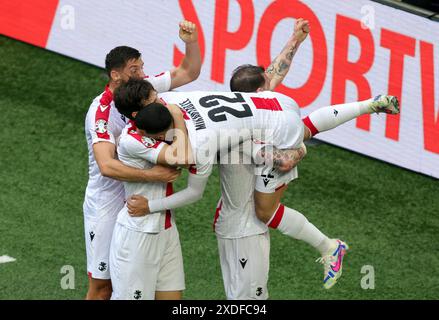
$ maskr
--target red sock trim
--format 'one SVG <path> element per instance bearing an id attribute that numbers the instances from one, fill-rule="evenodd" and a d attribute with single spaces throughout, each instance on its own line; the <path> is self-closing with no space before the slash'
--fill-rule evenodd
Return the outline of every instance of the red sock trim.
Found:
<path id="1" fill-rule="evenodd" d="M 269 227 L 275 229 L 277 228 L 279 224 L 282 219 L 284 212 L 284 206 L 285 205 L 281 204 L 275 213 L 273 218 L 268 226 Z"/>
<path id="2" fill-rule="evenodd" d="M 302 119 L 303 123 L 309 128 L 312 134 L 312 136 L 314 136 L 319 133 L 319 132 L 312 122 L 311 121 L 308 115 L 306 118 Z"/>

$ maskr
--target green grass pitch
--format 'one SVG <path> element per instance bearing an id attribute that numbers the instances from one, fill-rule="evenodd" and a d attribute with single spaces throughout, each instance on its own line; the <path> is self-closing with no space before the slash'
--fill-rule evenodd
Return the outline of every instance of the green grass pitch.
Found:
<path id="1" fill-rule="evenodd" d="M 91 100 L 103 90 L 106 80 L 101 69 L 4 37 L 0 37 L 0 68 L 2 75 L 0 90 L 1 137 L 0 144 L 0 254 L 15 257 L 17 261 L 0 265 L 0 299 L 83 299 L 86 293 L 87 285 L 82 205 L 87 178 L 87 152 L 84 134 L 84 117 Z M 300 179 L 291 185 L 283 202 L 302 212 L 312 222 L 331 237 L 340 237 L 350 244 L 351 249 L 346 257 L 342 278 L 334 288 L 328 291 L 322 288 L 322 266 L 314 262 L 319 255 L 309 246 L 271 230 L 271 261 L 269 289 L 271 299 L 439 299 L 439 181 L 434 179 L 328 145 L 309 146 L 307 158 L 300 164 Z M 219 194 L 218 176 L 215 172 L 209 183 L 205 197 L 199 203 L 176 211 L 184 258 L 187 289 L 184 294 L 185 299 L 225 299 L 219 264 L 216 239 L 212 229 L 214 210 Z M 63 265 L 72 265 L 75 271 L 75 290 L 63 290 L 59 284 L 63 275 L 60 271 Z M 364 290 L 361 286 L 363 265 L 373 266 L 375 273 L 375 289 Z M 177 190 L 185 184 L 182 178 L 177 184 Z"/>

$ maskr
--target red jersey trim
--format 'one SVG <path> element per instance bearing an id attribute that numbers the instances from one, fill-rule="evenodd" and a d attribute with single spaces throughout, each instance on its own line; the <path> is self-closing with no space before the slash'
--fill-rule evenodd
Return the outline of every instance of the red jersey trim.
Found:
<path id="1" fill-rule="evenodd" d="M 171 221 L 171 212 L 170 210 L 166 210 L 165 225 L 165 229 L 167 229 L 171 227 L 172 226 Z M 166 192 L 166 196 L 169 196 L 173 194 L 173 184 L 171 183 L 167 183 Z"/>
<path id="2" fill-rule="evenodd" d="M 215 217 L 214 215 L 213 229 L 215 232 L 215 227 L 221 211 L 222 205 L 222 199 L 219 203 L 218 207 L 216 208 Z"/>
<path id="3" fill-rule="evenodd" d="M 97 108 L 95 116 L 95 131 L 97 135 L 100 139 L 110 140 L 110 136 L 108 132 L 108 123 L 110 115 L 111 107 L 111 103 L 113 100 L 113 94 L 110 90 L 108 85 L 107 85 L 103 94 L 101 97 L 99 106 Z"/>
<path id="4" fill-rule="evenodd" d="M 190 165 L 189 168 L 189 172 L 192 174 L 197 174 L 197 169 L 196 165 Z"/>
<path id="5" fill-rule="evenodd" d="M 279 102 L 276 98 L 267 98 L 255 97 L 251 97 L 251 99 L 257 109 L 262 109 L 274 111 L 283 111 L 283 110 Z"/>
<path id="6" fill-rule="evenodd" d="M 148 144 L 143 140 L 141 135 L 137 133 L 136 129 L 137 129 L 133 121 L 129 120 L 131 121 L 129 122 L 130 126 L 128 129 L 128 135 L 134 138 L 141 143 L 147 148 L 156 148 L 160 145 L 161 141 L 157 141 L 153 139 L 150 139 L 156 142 L 153 144 Z"/>

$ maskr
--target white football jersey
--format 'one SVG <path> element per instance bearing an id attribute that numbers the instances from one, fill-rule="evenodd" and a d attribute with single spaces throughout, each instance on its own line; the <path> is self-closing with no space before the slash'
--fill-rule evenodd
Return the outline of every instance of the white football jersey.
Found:
<path id="1" fill-rule="evenodd" d="M 155 164 L 159 154 L 165 143 L 143 136 L 139 135 L 136 130 L 135 124 L 131 122 L 122 132 L 117 149 L 119 158 L 121 162 L 128 166 L 143 169 L 149 169 Z M 140 217 L 131 217 L 128 213 L 126 204 L 118 215 L 117 222 L 132 230 L 150 233 L 157 233 L 171 226 L 171 211 L 150 214 Z M 151 200 L 168 196 L 172 194 L 172 183 L 152 182 L 123 182 L 126 198 L 132 195 L 141 195 Z"/>
<path id="2" fill-rule="evenodd" d="M 303 123 L 300 117 L 300 110 L 294 100 L 280 93 L 269 91 L 254 93 L 224 92 L 207 92 L 197 91 L 193 92 L 169 92 L 158 95 L 166 104 L 177 104 L 184 112 L 192 148 L 196 157 L 197 167 L 197 174 L 209 174 L 217 151 L 221 151 L 237 145 L 241 142 L 250 139 L 260 139 L 263 131 L 264 142 L 275 146 L 280 149 L 298 148 L 303 141 Z"/>
<path id="3" fill-rule="evenodd" d="M 268 230 L 267 226 L 257 218 L 255 211 L 254 196 L 254 190 L 256 178 L 255 170 L 255 166 L 251 164 L 228 164 L 224 165 L 219 165 L 219 169 L 221 189 L 221 198 L 218 204 L 214 220 L 214 230 L 219 237 L 232 239 L 245 237 L 264 233 Z"/>
<path id="4" fill-rule="evenodd" d="M 88 146 L 89 164 L 89 178 L 85 194 L 84 204 L 83 206 L 85 215 L 91 217 L 101 217 L 104 215 L 111 215 L 116 216 L 124 199 L 124 188 L 120 181 L 102 176 L 94 156 L 92 144 L 102 141 L 108 142 L 116 144 L 121 133 L 127 122 L 124 116 L 119 113 L 114 104 L 113 98 L 113 94 L 106 85 L 105 91 L 100 95 L 94 99 L 87 113 L 85 121 L 85 133 Z M 159 92 L 167 91 L 170 89 L 171 81 L 170 71 L 154 76 L 149 76 L 145 77 L 154 87 Z"/>

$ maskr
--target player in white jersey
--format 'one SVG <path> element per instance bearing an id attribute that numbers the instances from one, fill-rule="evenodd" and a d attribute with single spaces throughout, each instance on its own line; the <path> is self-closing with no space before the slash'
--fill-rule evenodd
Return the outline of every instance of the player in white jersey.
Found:
<path id="1" fill-rule="evenodd" d="M 138 217 L 131 217 L 128 213 L 127 207 L 125 205 L 120 212 L 114 229 L 110 253 L 110 267 L 113 290 L 112 299 L 134 300 L 144 300 L 161 299 L 170 300 L 181 299 L 181 293 L 185 287 L 184 280 L 183 261 L 177 228 L 171 211 L 167 210 L 154 214 Z M 131 122 L 121 135 L 118 147 L 118 155 L 121 162 L 128 166 L 143 169 L 151 168 L 165 143 L 141 136 L 136 131 L 135 124 Z M 149 198 L 161 198 L 172 194 L 172 183 L 154 182 L 124 182 L 126 197 L 136 194 Z"/>
<path id="2" fill-rule="evenodd" d="M 198 77 L 201 67 L 201 60 L 196 27 L 191 22 L 185 21 L 180 24 L 180 38 L 186 43 L 186 54 L 179 66 L 167 72 L 151 77 L 145 75 L 143 71 L 143 62 L 140 54 L 136 49 L 124 46 L 114 48 L 106 57 L 106 68 L 110 80 L 103 93 L 94 99 L 87 114 L 85 124 L 89 155 L 89 179 L 83 204 L 87 258 L 87 269 L 89 276 L 89 288 L 86 299 L 109 299 L 112 292 L 109 269 L 109 250 L 112 233 L 117 214 L 121 209 L 125 200 L 123 186 L 121 181 L 157 181 L 166 182 L 175 180 L 180 173 L 176 170 L 159 166 L 144 170 L 129 167 L 122 164 L 116 157 L 116 143 L 122 130 L 128 120 L 116 110 L 113 100 L 113 92 L 122 82 L 132 78 L 149 80 L 157 91 L 167 91 L 193 81 Z"/>
<path id="3" fill-rule="evenodd" d="M 324 273 L 323 282 L 324 288 L 329 289 L 335 284 L 342 273 L 342 262 L 347 246 L 343 241 L 336 239 L 330 239 L 312 224 L 298 211 L 280 205 L 275 212 L 265 211 L 258 211 L 258 216 L 267 226 L 277 229 L 289 236 L 306 242 L 319 251 L 322 256 L 318 261 L 324 263 Z M 297 19 L 295 27 L 295 32 L 279 56 L 275 58 L 270 66 L 265 70 L 260 66 L 245 65 L 238 67 L 234 72 L 230 82 L 231 91 L 256 92 L 267 90 L 272 90 L 281 83 L 288 71 L 295 53 L 300 43 L 304 41 L 309 31 L 309 23 L 302 19 Z M 381 106 L 377 102 L 366 103 L 350 104 L 321 108 L 311 114 L 303 120 L 305 125 L 305 140 L 310 138 L 320 132 L 315 128 L 320 128 L 320 131 L 330 130 L 345 122 L 365 113 L 379 112 L 394 113 L 399 113 L 397 106 L 392 103 Z M 280 193 L 286 189 L 279 180 L 284 174 L 276 170 L 271 171 L 268 167 L 271 178 L 271 182 L 275 188 L 264 188 L 262 184 L 256 185 L 256 192 L 273 192 L 278 188 Z M 222 264 L 227 263 L 232 264 L 240 256 L 249 255 L 246 251 L 246 246 L 239 246 L 239 242 L 246 240 L 242 238 L 236 240 L 236 245 L 240 250 L 235 250 L 234 260 L 222 261 Z M 256 247 L 258 242 L 254 241 L 255 243 L 250 252 L 254 256 L 263 257 L 267 246 Z M 239 186 L 241 193 L 245 189 L 252 190 L 254 186 L 242 183 Z M 228 286 L 232 288 L 240 287 L 239 278 L 235 277 L 235 282 Z M 222 166 L 224 171 L 231 170 L 229 166 Z M 277 156 L 281 156 L 282 150 L 276 150 Z M 229 183 L 225 184 L 231 188 L 234 186 Z M 339 111 L 344 114 L 338 118 Z M 267 264 L 263 261 L 259 261 L 262 265 Z M 268 278 L 264 274 L 261 278 Z M 229 253 L 226 258 L 232 257 Z M 297 170 L 294 176 L 297 177 Z"/>
<path id="4" fill-rule="evenodd" d="M 247 139 L 254 138 L 256 134 L 264 135 L 265 140 L 278 148 L 295 150 L 304 147 L 303 142 L 305 132 L 304 127 L 297 104 L 290 98 L 280 93 L 267 91 L 255 93 L 223 92 L 199 92 L 167 93 L 161 96 L 165 99 L 158 99 L 157 93 L 153 91 L 141 81 L 135 79 L 131 79 L 116 90 L 115 95 L 116 106 L 120 112 L 131 119 L 135 119 L 136 125 L 141 133 L 157 140 L 164 140 L 171 133 L 170 138 L 174 137 L 175 129 L 180 129 L 180 138 L 176 141 L 184 140 L 185 136 L 189 136 L 191 150 L 196 159 L 195 165 L 191 171 L 197 173 L 189 175 L 188 188 L 163 200 L 152 200 L 148 204 L 153 212 L 159 208 L 174 209 L 184 204 L 188 204 L 201 197 L 217 152 L 238 144 Z M 175 166 L 193 163 L 190 158 L 191 152 L 178 147 L 175 142 L 163 148 L 159 155 L 158 162 Z M 174 119 L 168 109 L 162 101 L 178 105 L 185 114 L 185 123 L 179 123 L 179 119 Z M 382 99 L 364 102 L 373 105 L 382 105 L 396 107 L 396 98 L 391 99 L 386 96 Z M 277 192 L 272 193 L 264 193 L 265 199 L 270 202 L 270 195 L 278 196 Z M 256 195 L 256 210 L 258 210 L 259 202 Z M 262 203 L 263 210 L 268 206 Z M 297 152 L 302 153 L 303 149 Z"/>
<path id="5" fill-rule="evenodd" d="M 293 100 L 279 93 L 266 91 L 257 93 L 196 92 L 186 93 L 169 93 L 161 97 L 168 103 L 176 103 L 186 114 L 186 125 L 192 149 L 197 159 L 196 174 L 190 174 L 187 188 L 172 196 L 162 199 L 154 199 L 147 203 L 145 213 L 149 210 L 156 211 L 175 208 L 201 199 L 212 165 L 214 156 L 217 151 L 229 146 L 229 139 L 240 135 L 242 140 L 253 138 L 256 130 L 270 130 L 270 142 L 280 149 L 296 149 L 303 145 L 303 138 L 309 138 L 309 130 L 305 130 L 297 106 Z M 303 230 L 306 226 L 315 231 L 315 227 L 307 221 L 305 217 L 294 210 L 280 204 L 280 200 L 287 184 L 297 176 L 294 171 L 273 177 L 272 172 L 259 176 L 256 185 L 255 202 L 258 216 L 270 216 L 268 224 L 286 234 L 299 239 L 303 236 Z M 145 92 L 140 82 L 131 81 L 123 85 L 123 92 L 116 103 L 117 108 L 128 117 L 134 117 L 138 110 L 142 109 L 136 116 L 137 125 L 145 135 L 162 140 L 174 124 L 168 110 L 158 103 L 147 104 L 152 101 L 158 101 L 155 92 Z M 342 114 L 337 125 L 350 120 L 353 114 L 359 113 L 386 112 L 399 113 L 397 98 L 390 96 L 378 96 L 377 98 L 359 102 L 322 108 L 324 115 L 329 108 L 335 115 Z M 337 257 L 336 266 L 333 270 L 326 269 L 331 265 L 323 260 L 325 267 L 325 288 L 331 287 L 337 279 L 344 253 L 348 246 L 337 240 L 337 247 L 331 256 Z M 187 163 L 187 158 L 181 159 L 174 155 L 175 150 L 171 144 L 169 154 L 165 149 L 158 162 L 177 165 Z M 329 239 L 319 232 L 318 244 L 314 238 L 311 243 L 322 252 L 329 250 L 330 244 Z M 137 104 L 123 97 L 137 94 Z M 241 128 L 246 129 L 243 135 Z M 235 143 L 240 141 L 235 139 Z"/>
<path id="6" fill-rule="evenodd" d="M 251 163 L 251 159 L 246 159 L 237 164 L 226 164 L 228 161 L 220 161 L 219 168 L 221 191 L 221 198 L 216 209 L 214 221 L 214 228 L 217 238 L 223 281 L 227 299 L 240 300 L 256 299 L 263 300 L 267 299 L 269 295 L 267 286 L 269 273 L 270 239 L 267 225 L 256 216 L 254 201 L 254 192 L 256 181 L 255 165 Z M 251 92 L 264 91 L 262 90 L 251 90 L 250 86 L 261 77 L 266 80 L 264 90 L 273 90 L 283 79 L 288 71 L 292 59 L 300 44 L 304 41 L 309 30 L 308 21 L 298 18 L 295 23 L 294 31 L 282 51 L 273 61 L 266 72 L 261 73 L 261 68 L 251 69 L 257 72 L 245 75 L 246 82 L 242 76 L 239 80 L 239 87 L 231 81 L 231 91 Z M 237 158 L 241 159 L 247 156 L 240 148 L 231 152 L 240 152 Z M 280 149 L 276 152 L 285 152 Z"/>

